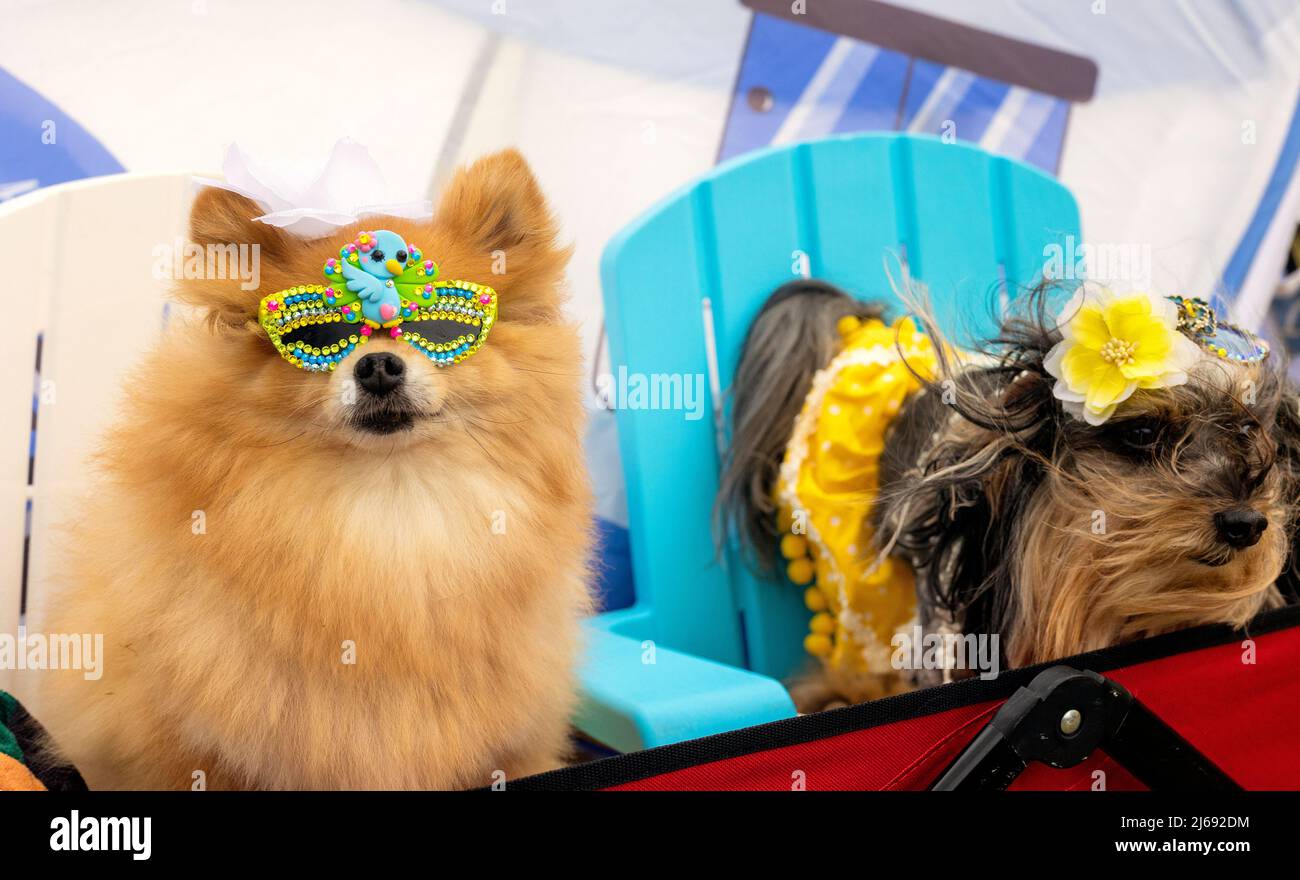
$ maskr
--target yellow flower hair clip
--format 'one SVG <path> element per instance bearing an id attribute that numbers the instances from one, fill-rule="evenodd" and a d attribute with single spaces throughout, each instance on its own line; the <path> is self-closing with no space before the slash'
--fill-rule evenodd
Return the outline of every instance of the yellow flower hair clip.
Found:
<path id="1" fill-rule="evenodd" d="M 1083 285 L 1065 306 L 1057 323 L 1064 337 L 1047 354 L 1043 367 L 1057 380 L 1053 392 L 1066 411 L 1094 426 L 1104 423 L 1136 390 L 1177 386 L 1188 381 L 1188 372 L 1202 355 L 1202 349 L 1182 331 L 1180 305 L 1173 300 L 1146 291 L 1120 295 L 1109 290 Z"/>

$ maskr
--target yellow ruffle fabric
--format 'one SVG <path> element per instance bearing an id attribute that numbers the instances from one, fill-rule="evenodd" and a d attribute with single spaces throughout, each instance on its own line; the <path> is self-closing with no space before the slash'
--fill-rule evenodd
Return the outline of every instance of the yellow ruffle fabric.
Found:
<path id="1" fill-rule="evenodd" d="M 930 340 L 907 318 L 892 325 L 849 317 L 840 322 L 843 349 L 828 366 L 816 374 L 784 456 L 775 491 L 782 533 L 781 552 L 788 561 L 787 573 L 793 582 L 806 587 L 805 602 L 813 614 L 804 647 L 834 671 L 850 674 L 889 673 L 892 635 L 915 622 L 915 597 L 912 573 L 904 563 L 885 558 L 878 562 L 879 550 L 871 524 L 886 429 L 907 397 L 922 386 L 908 367 L 929 379 L 938 366 Z"/>

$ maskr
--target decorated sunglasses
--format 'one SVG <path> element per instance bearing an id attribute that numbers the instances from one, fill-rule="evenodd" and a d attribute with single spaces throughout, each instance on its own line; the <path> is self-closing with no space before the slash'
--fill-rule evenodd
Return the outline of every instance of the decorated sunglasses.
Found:
<path id="1" fill-rule="evenodd" d="M 265 297 L 259 305 L 259 322 L 283 358 L 301 370 L 329 372 L 380 329 L 405 342 L 439 366 L 458 363 L 475 353 L 485 342 L 497 317 L 497 294 L 492 288 L 463 280 L 438 280 L 438 266 L 392 231 L 361 232 L 324 265 L 325 284 L 300 285 Z"/>

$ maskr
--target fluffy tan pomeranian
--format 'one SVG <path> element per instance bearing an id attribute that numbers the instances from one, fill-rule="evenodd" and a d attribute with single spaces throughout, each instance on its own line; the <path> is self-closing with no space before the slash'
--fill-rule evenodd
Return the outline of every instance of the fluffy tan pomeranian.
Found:
<path id="1" fill-rule="evenodd" d="M 191 237 L 197 245 L 257 244 L 261 255 L 261 289 L 245 292 L 237 280 L 182 281 L 177 298 L 203 311 L 205 319 L 171 329 L 127 381 L 125 408 L 102 448 L 102 467 L 70 539 L 65 583 L 47 620 L 48 631 L 104 634 L 104 675 L 94 682 L 77 673 L 50 673 L 41 711 L 58 753 L 75 763 L 93 789 L 242 788 L 305 789 L 463 788 L 531 774 L 559 764 L 566 746 L 581 618 L 589 612 L 590 491 L 581 448 L 580 352 L 577 331 L 561 314 L 563 272 L 570 252 L 557 245 L 557 226 L 523 157 L 509 150 L 482 160 L 454 177 L 431 223 L 376 216 L 315 242 L 252 220 L 262 212 L 254 202 L 219 188 L 200 191 L 192 208 Z M 258 322 L 259 301 L 270 293 L 321 280 L 322 265 L 363 228 L 392 230 L 439 264 L 439 277 L 476 282 L 497 290 L 500 313 L 488 339 L 472 356 L 444 368 L 381 329 L 330 373 L 296 369 L 282 358 Z"/>

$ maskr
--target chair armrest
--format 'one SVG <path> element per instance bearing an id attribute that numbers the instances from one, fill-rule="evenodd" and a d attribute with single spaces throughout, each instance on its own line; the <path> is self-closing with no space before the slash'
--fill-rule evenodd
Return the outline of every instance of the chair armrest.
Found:
<path id="1" fill-rule="evenodd" d="M 588 623 L 585 630 L 586 654 L 580 673 L 582 699 L 574 723 L 585 736 L 625 753 L 794 716 L 795 709 L 787 690 L 773 678 L 658 646 L 654 647 Z"/>

